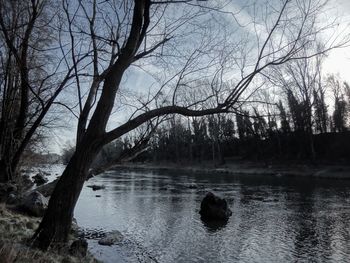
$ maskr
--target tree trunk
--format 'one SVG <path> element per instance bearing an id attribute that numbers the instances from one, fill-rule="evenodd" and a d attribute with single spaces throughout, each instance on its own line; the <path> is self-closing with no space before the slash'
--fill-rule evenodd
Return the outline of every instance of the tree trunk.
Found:
<path id="1" fill-rule="evenodd" d="M 9 176 L 8 176 L 6 164 L 4 160 L 0 160 L 0 183 L 5 183 L 9 181 Z"/>
<path id="2" fill-rule="evenodd" d="M 71 227 L 74 209 L 83 186 L 84 182 L 88 175 L 88 171 L 93 160 L 101 148 L 101 145 L 91 143 L 87 144 L 82 143 L 80 148 L 79 146 L 67 166 L 57 184 L 51 196 L 47 210 L 37 230 L 33 237 L 33 245 L 43 250 L 47 250 L 52 244 L 56 246 L 62 245 L 67 242 L 67 240 Z"/>
<path id="3" fill-rule="evenodd" d="M 221 165 L 225 164 L 225 161 L 223 153 L 221 147 L 220 143 L 222 142 L 219 139 L 217 142 L 218 159 L 219 163 L 217 164 Z"/>
<path id="4" fill-rule="evenodd" d="M 4 156 L 4 158 L 0 160 L 0 183 L 6 183 L 15 179 L 15 172 L 16 171 L 12 170 L 11 162 L 7 156 Z"/>

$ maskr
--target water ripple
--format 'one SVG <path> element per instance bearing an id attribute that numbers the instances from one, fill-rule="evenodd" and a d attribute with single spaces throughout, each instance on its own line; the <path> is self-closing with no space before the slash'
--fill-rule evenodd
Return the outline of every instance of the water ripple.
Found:
<path id="1" fill-rule="evenodd" d="M 95 193 L 89 189 L 84 188 L 75 212 L 79 225 L 85 228 L 85 237 L 89 239 L 89 244 L 93 253 L 104 262 L 162 262 L 166 263 L 179 262 L 322 262 L 347 262 L 350 257 L 350 195 L 349 190 L 350 182 L 283 178 L 267 178 L 263 181 L 249 176 L 206 175 L 190 174 L 135 172 L 124 171 L 120 173 L 115 171 L 92 179 L 92 183 L 103 184 L 107 187 L 99 192 L 101 198 L 96 198 Z M 198 214 L 200 202 L 207 191 L 212 191 L 226 198 L 233 213 L 227 224 L 216 227 L 203 223 Z M 127 238 L 121 245 L 109 247 L 100 247 L 97 242 L 107 231 L 119 230 Z"/>

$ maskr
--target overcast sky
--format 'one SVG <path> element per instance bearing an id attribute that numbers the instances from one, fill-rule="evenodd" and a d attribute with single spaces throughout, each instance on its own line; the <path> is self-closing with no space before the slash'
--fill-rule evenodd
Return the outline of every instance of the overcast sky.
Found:
<path id="1" fill-rule="evenodd" d="M 329 56 L 325 62 L 324 67 L 325 71 L 332 73 L 337 73 L 346 81 L 350 82 L 350 46 L 345 48 L 338 49 L 330 52 Z M 332 4 L 334 5 L 339 16 L 342 21 L 344 27 L 346 27 L 349 34 L 350 30 L 350 0 L 332 0 Z"/>
<path id="2" fill-rule="evenodd" d="M 350 47 L 347 47 L 335 50 L 330 52 L 328 57 L 325 61 L 324 66 L 324 72 L 327 73 L 339 74 L 342 79 L 350 82 Z M 330 0 L 330 6 L 335 7 L 327 13 L 327 16 L 330 20 L 336 16 L 342 21 L 341 28 L 345 30 L 350 34 L 350 0 Z M 72 128 L 68 130 L 64 130 L 56 131 L 54 141 L 51 140 L 49 145 L 48 150 L 52 152 L 61 153 L 61 149 L 65 146 L 67 140 L 74 142 L 75 132 L 76 127 L 73 123 L 76 122 L 72 119 Z M 134 82 L 134 86 L 143 86 L 137 84 L 142 84 L 145 80 L 143 79 L 144 77 L 136 72 L 136 73 L 132 71 L 129 73 L 133 73 L 132 81 Z M 246 1 L 238 0 L 233 3 L 238 6 L 243 6 Z"/>

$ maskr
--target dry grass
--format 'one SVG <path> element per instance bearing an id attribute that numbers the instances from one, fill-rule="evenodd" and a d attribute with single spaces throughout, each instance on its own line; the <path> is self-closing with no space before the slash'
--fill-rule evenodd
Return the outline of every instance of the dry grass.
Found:
<path id="1" fill-rule="evenodd" d="M 83 259 L 70 256 L 67 252 L 67 250 L 59 252 L 53 250 L 46 252 L 27 246 L 27 242 L 33 234 L 39 223 L 40 219 L 19 214 L 8 209 L 7 209 L 5 205 L 0 203 L 0 263 L 29 263 L 33 262 L 38 263 L 56 263 L 60 262 L 65 263 L 92 263 L 97 261 L 89 255 Z"/>

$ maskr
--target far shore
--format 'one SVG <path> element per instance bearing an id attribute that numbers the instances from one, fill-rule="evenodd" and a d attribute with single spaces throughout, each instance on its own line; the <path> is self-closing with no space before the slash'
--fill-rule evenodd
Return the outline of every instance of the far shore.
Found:
<path id="1" fill-rule="evenodd" d="M 279 177 L 283 176 L 294 177 L 309 177 L 316 178 L 339 179 L 350 179 L 350 165 L 338 164 L 300 164 L 302 163 L 284 164 L 280 163 L 276 164 L 267 164 L 256 162 L 247 161 L 243 162 L 240 161 L 236 163 L 227 163 L 219 166 L 215 166 L 209 163 L 201 164 L 192 164 L 190 165 L 186 164 L 164 163 L 123 163 L 114 165 L 107 170 L 125 169 L 146 170 L 171 171 L 177 170 L 180 171 L 198 173 L 204 173 L 242 175 L 250 175 L 273 176 Z"/>

